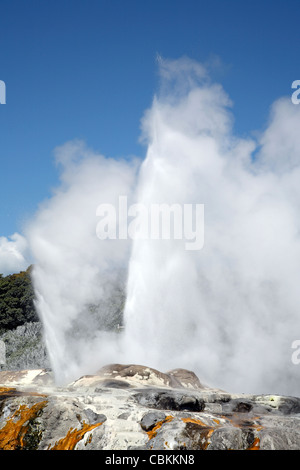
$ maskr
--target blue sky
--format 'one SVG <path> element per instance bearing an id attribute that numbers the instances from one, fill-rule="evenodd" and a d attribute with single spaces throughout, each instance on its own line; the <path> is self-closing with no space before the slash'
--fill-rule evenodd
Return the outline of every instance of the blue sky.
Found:
<path id="1" fill-rule="evenodd" d="M 277 97 L 291 94 L 291 82 L 300 78 L 298 51 L 300 35 L 298 8 L 298 0 L 250 0 L 71 0 L 0 0 L 0 80 L 5 81 L 7 89 L 7 104 L 0 106 L 0 237 L 8 237 L 15 232 L 21 232 L 24 221 L 33 214 L 38 204 L 51 193 L 51 188 L 57 184 L 58 174 L 53 161 L 54 148 L 72 139 L 84 139 L 88 146 L 108 156 L 117 157 L 135 155 L 143 157 L 146 150 L 139 143 L 141 117 L 150 104 L 158 85 L 156 58 L 158 54 L 167 58 L 175 59 L 185 55 L 198 61 L 212 64 L 212 77 L 221 83 L 234 103 L 235 131 L 242 136 L 264 127 L 269 114 L 269 107 Z"/>

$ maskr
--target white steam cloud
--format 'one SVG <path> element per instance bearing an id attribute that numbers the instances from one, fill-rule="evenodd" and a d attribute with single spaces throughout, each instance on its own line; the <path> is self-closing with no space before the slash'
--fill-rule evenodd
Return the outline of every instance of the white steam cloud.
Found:
<path id="1" fill-rule="evenodd" d="M 30 242 L 34 259 L 33 280 L 37 297 L 36 306 L 44 326 L 45 338 L 53 368 L 58 382 L 63 383 L 80 375 L 98 368 L 101 362 L 111 358 L 111 351 L 115 351 L 114 335 L 99 330 L 98 321 L 91 307 L 99 304 L 110 295 L 110 286 L 115 284 L 126 268 L 129 254 L 129 248 L 126 242 L 110 240 L 102 244 L 96 235 L 96 206 L 101 203 L 117 204 L 119 193 L 128 194 L 135 185 L 136 169 L 136 162 L 116 161 L 91 152 L 81 141 L 67 143 L 56 150 L 56 159 L 61 168 L 61 184 L 51 199 L 42 204 L 35 219 L 28 229 L 27 236 Z"/>
<path id="2" fill-rule="evenodd" d="M 194 370 L 204 382 L 235 392 L 299 394 L 297 383 L 299 371 L 291 361 L 291 344 L 300 334 L 300 245 L 299 216 L 300 194 L 300 109 L 287 98 L 282 98 L 273 104 L 270 121 L 258 141 L 237 138 L 234 134 L 230 100 L 220 85 L 211 83 L 204 66 L 185 58 L 175 61 L 160 60 L 162 87 L 142 121 L 143 138 L 147 145 L 147 155 L 143 162 L 108 159 L 89 150 L 80 142 L 69 143 L 57 150 L 57 160 L 62 164 L 61 185 L 51 199 L 42 205 L 27 233 L 35 260 L 33 275 L 37 298 L 37 307 L 45 328 L 45 334 L 53 368 L 59 381 L 65 381 L 96 370 L 107 362 L 123 362 L 141 363 L 164 370 L 176 367 L 183 367 Z M 99 240 L 96 235 L 96 208 L 101 203 L 118 204 L 119 195 L 127 195 L 130 200 L 149 206 L 154 203 L 205 204 L 205 240 L 203 250 L 186 251 L 181 240 Z M 114 283 L 115 277 L 127 271 L 127 294 L 124 312 L 124 331 L 121 335 L 99 329 L 88 306 L 99 305 L 107 293 L 107 285 Z"/>

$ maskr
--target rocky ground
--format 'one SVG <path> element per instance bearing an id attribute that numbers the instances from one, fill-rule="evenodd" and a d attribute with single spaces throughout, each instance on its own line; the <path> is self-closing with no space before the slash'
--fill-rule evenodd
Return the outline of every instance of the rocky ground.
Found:
<path id="1" fill-rule="evenodd" d="M 144 366 L 112 364 L 103 368 L 94 375 L 82 377 L 64 387 L 55 387 L 51 371 L 44 369 L 0 372 L 0 449 L 7 450 L 25 449 L 30 450 L 153 450 L 287 450 L 300 449 L 300 398 L 283 396 L 232 394 L 203 385 L 193 372 L 179 369 L 164 373 Z"/>
<path id="2" fill-rule="evenodd" d="M 0 341 L 5 344 L 5 363 L 0 363 L 0 370 L 15 370 L 26 369 L 49 368 L 50 364 L 48 359 L 47 352 L 43 339 L 42 324 L 39 322 L 27 322 L 12 330 L 8 330 L 0 335 Z"/>

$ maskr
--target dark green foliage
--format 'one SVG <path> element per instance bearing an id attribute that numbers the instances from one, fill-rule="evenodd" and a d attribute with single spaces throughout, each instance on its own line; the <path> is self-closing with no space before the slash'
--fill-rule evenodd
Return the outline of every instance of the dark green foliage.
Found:
<path id="1" fill-rule="evenodd" d="M 14 328 L 27 322 L 34 322 L 39 320 L 34 305 L 34 292 L 31 280 L 30 273 L 31 268 L 29 267 L 28 269 L 17 274 L 12 274 L 4 277 L 0 274 L 0 333 Z"/>

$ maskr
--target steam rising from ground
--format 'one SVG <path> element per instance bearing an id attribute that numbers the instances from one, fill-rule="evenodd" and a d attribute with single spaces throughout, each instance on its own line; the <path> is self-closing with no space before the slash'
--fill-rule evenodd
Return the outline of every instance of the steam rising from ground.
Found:
<path id="1" fill-rule="evenodd" d="M 45 337 L 51 362 L 58 382 L 62 383 L 98 368 L 102 361 L 106 362 L 111 360 L 111 353 L 117 354 L 114 335 L 108 333 L 101 323 L 107 323 L 106 312 L 101 315 L 101 306 L 107 304 L 111 298 L 111 289 L 120 285 L 128 261 L 129 247 L 125 242 L 112 240 L 101 243 L 96 234 L 96 208 L 99 203 L 108 201 L 116 205 L 119 193 L 129 194 L 135 183 L 137 162 L 116 161 L 91 152 L 82 142 L 71 142 L 56 150 L 56 160 L 61 169 L 61 184 L 51 199 L 42 204 L 36 218 L 27 231 L 35 261 L 33 272 L 33 278 L 37 300 L 36 305 L 44 325 Z"/>
<path id="2" fill-rule="evenodd" d="M 237 138 L 234 134 L 230 100 L 220 85 L 211 82 L 203 66 L 188 59 L 160 62 L 162 87 L 142 121 L 142 136 L 147 145 L 147 153 L 144 161 L 108 159 L 89 150 L 80 142 L 69 143 L 57 150 L 57 159 L 62 168 L 61 185 L 50 200 L 43 204 L 28 230 L 28 238 L 35 259 L 34 278 L 38 310 L 44 325 L 49 353 L 58 382 L 63 382 L 94 371 L 109 362 L 138 363 L 166 370 L 176 367 L 184 367 L 195 371 L 203 381 L 230 391 L 297 394 L 298 367 L 291 362 L 291 344 L 300 335 L 300 262 L 299 230 L 300 180 L 300 110 L 287 98 L 281 98 L 273 104 L 269 122 L 258 141 Z M 99 240 L 96 235 L 96 207 L 102 203 L 117 204 L 119 195 L 127 195 L 130 201 L 139 202 L 147 206 L 154 203 L 205 204 L 205 240 L 203 250 L 185 251 L 183 240 Z M 127 275 L 127 295 L 124 313 L 125 330 L 122 334 L 105 331 L 89 307 L 110 299 L 109 288 L 119 282 L 118 276 Z"/>

